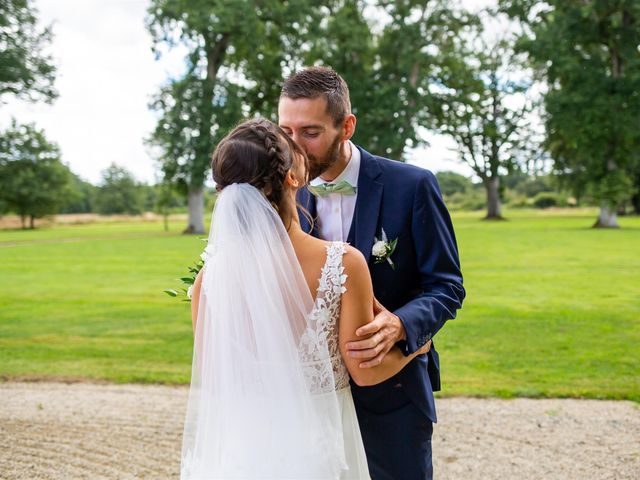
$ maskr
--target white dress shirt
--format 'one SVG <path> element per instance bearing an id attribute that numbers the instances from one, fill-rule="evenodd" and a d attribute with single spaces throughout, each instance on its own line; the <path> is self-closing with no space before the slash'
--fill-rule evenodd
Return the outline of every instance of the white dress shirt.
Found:
<path id="1" fill-rule="evenodd" d="M 357 189 L 355 195 L 345 195 L 337 193 L 331 193 L 323 197 L 316 197 L 316 206 L 318 230 L 320 238 L 329 241 L 346 241 L 349 233 L 354 214 L 357 195 Z M 336 184 L 343 180 L 349 182 L 353 187 L 357 187 L 361 158 L 360 150 L 350 141 L 351 156 L 345 168 L 334 180 L 328 183 Z M 310 185 L 316 186 L 327 182 L 320 177 L 317 177 L 310 182 Z"/>

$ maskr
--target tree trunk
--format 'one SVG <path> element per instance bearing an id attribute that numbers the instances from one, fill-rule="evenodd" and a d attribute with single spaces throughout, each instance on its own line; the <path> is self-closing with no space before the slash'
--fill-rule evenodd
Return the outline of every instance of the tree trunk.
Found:
<path id="1" fill-rule="evenodd" d="M 617 220 L 616 208 L 611 206 L 607 204 L 603 204 L 600 208 L 599 216 L 597 221 L 593 227 L 596 228 L 619 228 Z"/>
<path id="2" fill-rule="evenodd" d="M 498 176 L 486 178 L 483 182 L 487 195 L 487 214 L 485 219 L 498 220 L 503 219 L 501 212 L 501 203 L 499 190 L 500 184 L 500 180 Z"/>
<path id="3" fill-rule="evenodd" d="M 34 222 L 35 218 L 32 214 L 30 217 L 30 229 L 34 229 L 35 227 Z"/>
<path id="4" fill-rule="evenodd" d="M 640 166 L 639 166 L 636 173 L 635 184 L 635 194 L 631 197 L 631 202 L 635 214 L 640 214 Z"/>
<path id="5" fill-rule="evenodd" d="M 640 192 L 637 192 L 632 198 L 631 202 L 633 206 L 634 213 L 637 215 L 640 215 Z"/>
<path id="6" fill-rule="evenodd" d="M 199 187 L 197 188 L 191 188 L 188 193 L 188 210 L 189 212 L 188 225 L 183 233 L 188 234 L 203 234 L 204 232 L 203 220 L 204 204 L 204 187 Z"/>

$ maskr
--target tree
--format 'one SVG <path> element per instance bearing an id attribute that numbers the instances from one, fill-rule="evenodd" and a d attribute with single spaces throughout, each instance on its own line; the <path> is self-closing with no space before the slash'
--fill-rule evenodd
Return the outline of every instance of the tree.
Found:
<path id="1" fill-rule="evenodd" d="M 205 2 L 191 2 L 184 0 L 153 0 L 149 10 L 148 25 L 157 53 L 165 46 L 172 47 L 179 43 L 188 48 L 187 71 L 181 78 L 171 80 L 150 105 L 161 117 L 150 139 L 150 143 L 159 147 L 161 152 L 159 158 L 165 179 L 188 195 L 189 221 L 186 233 L 204 233 L 203 212 L 204 184 L 214 146 L 230 128 L 247 115 L 262 113 L 273 118 L 277 101 L 283 65 L 294 65 L 297 51 L 303 50 L 303 39 L 310 26 L 321 20 L 320 13 L 323 7 L 312 7 L 313 2 L 302 1 L 282 2 L 275 0 L 259 2 L 231 2 L 224 0 Z"/>
<path id="2" fill-rule="evenodd" d="M 301 58 L 301 63 L 306 66 L 320 64 L 329 66 L 341 75 L 350 87 L 350 96 L 352 111 L 357 117 L 358 123 L 354 140 L 362 139 L 362 143 L 375 150 L 375 133 L 369 120 L 370 108 L 376 104 L 377 94 L 374 75 L 374 67 L 376 55 L 375 43 L 376 39 L 369 23 L 362 13 L 366 5 L 360 0 L 346 0 L 331 7 L 325 20 L 311 26 L 309 49 Z"/>
<path id="3" fill-rule="evenodd" d="M 365 143 L 374 151 L 396 159 L 404 159 L 405 149 L 416 147 L 424 143 L 420 133 L 420 127 L 433 128 L 438 122 L 434 115 L 436 92 L 451 88 L 452 82 L 457 81 L 460 60 L 460 53 L 465 37 L 476 23 L 476 19 L 465 11 L 457 7 L 458 2 L 443 0 L 378 0 L 377 4 L 390 19 L 384 24 L 382 32 L 374 41 L 377 46 L 372 81 L 367 87 L 373 92 L 370 102 L 363 107 L 362 123 Z M 349 45 L 342 45 L 342 49 L 349 50 Z"/>
<path id="4" fill-rule="evenodd" d="M 58 95 L 53 86 L 56 72 L 51 56 L 45 53 L 51 38 L 51 28 L 40 30 L 37 25 L 37 11 L 33 6 L 31 0 L 0 0 L 0 105 L 3 96 L 10 95 L 31 101 L 42 100 L 50 102 Z"/>
<path id="5" fill-rule="evenodd" d="M 94 206 L 96 187 L 90 183 L 82 179 L 77 175 L 72 173 L 71 175 L 70 192 L 60 210 L 60 213 L 88 213 L 93 212 Z"/>
<path id="6" fill-rule="evenodd" d="M 21 217 L 22 227 L 26 229 L 26 219 L 29 218 L 30 228 L 35 228 L 34 220 L 57 212 L 64 202 L 70 191 L 71 172 L 60 160 L 60 153 L 57 145 L 47 142 L 43 131 L 36 129 L 34 125 L 18 125 L 14 120 L 9 129 L 0 135 L 0 203 L 4 202 L 9 210 L 15 211 Z"/>
<path id="7" fill-rule="evenodd" d="M 202 232 L 203 187 L 213 148 L 226 132 L 243 118 L 259 115 L 275 120 L 281 80 L 303 65 L 326 64 L 337 70 L 351 86 L 352 106 L 359 119 L 356 141 L 360 141 L 373 151 L 402 160 L 405 147 L 415 146 L 420 142 L 418 128 L 427 115 L 431 94 L 429 87 L 432 83 L 447 84 L 456 60 L 454 46 L 458 44 L 461 30 L 471 22 L 469 16 L 451 8 L 450 3 L 443 0 L 418 1 L 414 0 L 366 2 L 362 0 L 335 0 L 321 3 L 304 0 L 281 2 L 276 0 L 239 2 L 221 0 L 208 2 L 188 2 L 184 0 L 154 0 L 149 10 L 148 25 L 157 51 L 180 44 L 189 50 L 186 73 L 166 84 L 150 105 L 161 116 L 149 142 L 159 148 L 159 159 L 165 180 L 173 184 L 189 198 L 189 225 L 185 232 Z M 361 13 L 367 7 L 377 9 L 391 19 L 381 30 Z"/>
<path id="8" fill-rule="evenodd" d="M 137 186 L 140 193 L 142 200 L 142 210 L 145 212 L 149 212 L 153 211 L 156 205 L 158 192 L 159 188 L 155 185 L 142 183 Z"/>
<path id="9" fill-rule="evenodd" d="M 472 188 L 473 184 L 469 178 L 457 173 L 450 171 L 436 172 L 437 180 L 442 193 L 446 197 L 453 195 L 456 193 L 464 193 Z"/>
<path id="10" fill-rule="evenodd" d="M 7 202 L 0 197 L 0 217 L 6 213 L 8 209 L 8 205 Z"/>
<path id="11" fill-rule="evenodd" d="M 134 215 L 142 213 L 142 197 L 141 192 L 133 177 L 125 168 L 112 164 L 102 174 L 102 182 L 97 190 L 95 199 L 96 211 L 101 214 L 132 214 Z"/>
<path id="12" fill-rule="evenodd" d="M 172 207 L 178 206 L 179 204 L 176 197 L 174 187 L 170 183 L 164 182 L 155 186 L 156 189 L 156 193 L 154 210 L 163 216 L 164 230 L 169 231 L 168 218 Z"/>
<path id="13" fill-rule="evenodd" d="M 519 168 L 523 151 L 530 143 L 527 132 L 528 116 L 532 109 L 532 105 L 525 95 L 531 83 L 523 79 L 509 40 L 503 39 L 491 43 L 482 38 L 481 29 L 478 35 L 471 38 L 465 52 L 461 52 L 462 63 L 458 66 L 457 80 L 450 82 L 450 88 L 441 90 L 436 94 L 431 113 L 435 117 L 437 130 L 455 139 L 458 146 L 460 159 L 469 165 L 481 180 L 485 188 L 487 199 L 487 219 L 501 219 L 501 177 Z"/>
<path id="14" fill-rule="evenodd" d="M 640 165 L 639 165 L 636 172 L 635 179 L 635 192 L 631 200 L 632 205 L 635 213 L 640 215 Z"/>
<path id="15" fill-rule="evenodd" d="M 640 3 L 635 0 L 599 0 L 534 2 L 530 0 L 501 0 L 503 11 L 522 21 L 523 33 L 519 43 L 521 49 L 528 53 L 532 65 L 548 85 L 544 97 L 546 136 L 546 146 L 553 157 L 555 173 L 572 189 L 577 198 L 590 197 L 600 203 L 600 212 L 594 227 L 617 227 L 617 207 L 632 196 L 634 174 L 640 166 L 640 66 Z"/>

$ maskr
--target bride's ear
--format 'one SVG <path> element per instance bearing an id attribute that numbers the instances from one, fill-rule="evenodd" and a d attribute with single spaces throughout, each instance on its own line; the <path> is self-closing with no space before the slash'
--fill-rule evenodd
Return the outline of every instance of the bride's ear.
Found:
<path id="1" fill-rule="evenodd" d="M 292 188 L 296 189 L 300 187 L 300 183 L 293 171 L 293 169 L 290 169 L 285 176 L 284 185 L 290 188 Z"/>

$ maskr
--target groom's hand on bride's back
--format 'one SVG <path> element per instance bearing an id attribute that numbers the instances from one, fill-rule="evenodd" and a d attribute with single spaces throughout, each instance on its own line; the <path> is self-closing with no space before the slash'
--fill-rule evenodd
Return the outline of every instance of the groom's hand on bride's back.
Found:
<path id="1" fill-rule="evenodd" d="M 359 366 L 362 368 L 368 368 L 378 366 L 387 354 L 394 346 L 397 342 L 406 339 L 406 333 L 400 318 L 388 310 L 374 297 L 373 302 L 373 310 L 375 317 L 371 322 L 359 328 L 356 332 L 357 337 L 369 337 L 360 341 L 350 342 L 347 346 L 349 357 L 363 359 Z M 426 351 L 420 353 L 427 353 L 431 343 L 429 341 L 422 349 L 426 347 Z"/>

